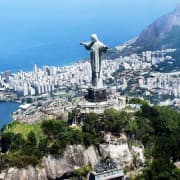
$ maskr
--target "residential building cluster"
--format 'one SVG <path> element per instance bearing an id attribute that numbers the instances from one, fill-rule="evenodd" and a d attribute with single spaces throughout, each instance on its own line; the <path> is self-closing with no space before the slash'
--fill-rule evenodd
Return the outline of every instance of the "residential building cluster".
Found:
<path id="1" fill-rule="evenodd" d="M 173 97 L 180 98 L 180 72 L 175 72 L 171 73 L 152 73 L 151 72 L 150 77 L 146 78 L 143 77 L 139 79 L 139 86 L 142 88 L 148 89 L 149 91 L 154 92 L 158 92 L 159 95 L 168 95 Z"/>
<path id="2" fill-rule="evenodd" d="M 133 84 L 131 90 L 135 92 L 137 87 L 143 88 L 147 90 L 150 95 L 152 91 L 160 94 L 164 94 L 169 96 L 173 96 L 179 98 L 180 96 L 179 80 L 177 76 L 155 73 L 150 77 L 145 77 L 152 72 L 152 66 L 157 65 L 165 60 L 174 62 L 170 54 L 176 51 L 175 49 L 165 49 L 167 50 L 149 51 L 144 52 L 137 54 L 135 53 L 129 56 L 120 57 L 116 59 L 104 60 L 102 62 L 102 77 L 104 81 L 105 85 L 110 93 L 115 95 L 117 92 L 126 91 Z M 17 73 L 12 73 L 8 71 L 0 74 L 0 91 L 3 98 L 3 93 L 16 93 L 17 97 L 35 96 L 54 93 L 53 94 L 64 92 L 69 94 L 73 96 L 77 94 L 77 92 L 82 92 L 86 91 L 91 84 L 91 66 L 89 61 L 81 61 L 69 66 L 60 67 L 50 66 L 43 66 L 42 68 L 38 68 L 35 64 L 32 72 L 27 72 L 21 71 Z"/>
<path id="3" fill-rule="evenodd" d="M 63 89 L 79 87 L 81 89 L 86 88 L 90 85 L 91 81 L 91 67 L 89 61 L 86 61 L 82 62 L 76 63 L 70 66 L 59 67 L 49 66 L 43 66 L 43 68 L 38 68 L 36 64 L 34 67 L 34 70 L 30 72 L 25 72 L 21 71 L 15 74 L 13 74 L 9 73 L 9 74 L 5 76 L 3 72 L 0 77 L 0 87 L 5 90 L 11 90 L 15 92 L 20 96 L 32 96 L 50 93 L 53 92 L 58 89 Z M 113 72 L 119 67 L 119 61 L 107 60 L 108 61 L 103 61 L 102 65 L 103 67 L 103 75 L 104 79 L 110 77 Z"/>

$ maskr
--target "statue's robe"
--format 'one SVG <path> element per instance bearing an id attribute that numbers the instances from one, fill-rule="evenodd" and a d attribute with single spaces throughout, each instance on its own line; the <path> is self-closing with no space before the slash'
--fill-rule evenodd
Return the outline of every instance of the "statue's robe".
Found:
<path id="1" fill-rule="evenodd" d="M 88 43 L 85 45 L 86 49 L 91 51 L 90 55 L 91 59 L 92 78 L 92 86 L 97 88 L 101 88 L 103 85 L 102 86 L 101 70 L 101 60 L 102 52 L 106 52 L 107 48 L 107 46 L 105 46 L 102 42 L 98 41 L 95 41 Z"/>

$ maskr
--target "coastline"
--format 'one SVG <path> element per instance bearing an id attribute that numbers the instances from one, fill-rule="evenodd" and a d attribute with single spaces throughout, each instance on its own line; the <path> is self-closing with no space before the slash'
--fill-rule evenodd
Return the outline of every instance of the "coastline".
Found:
<path id="1" fill-rule="evenodd" d="M 88 61 L 90 59 L 87 57 L 83 57 L 85 58 L 73 60 L 70 62 L 62 64 L 57 64 L 59 63 L 55 64 L 44 64 L 40 65 L 39 63 L 34 63 L 30 66 L 30 64 L 28 68 L 27 67 L 23 69 L 23 68 L 14 69 L 10 68 L 6 68 L 5 70 L 0 70 L 0 73 L 10 72 L 14 74 L 15 74 L 22 71 L 25 72 L 31 72 L 33 67 L 34 67 L 35 64 L 40 68 L 43 68 L 43 66 L 56 67 L 60 67 L 60 68 L 74 65 L 74 64 Z"/>
<path id="2" fill-rule="evenodd" d="M 20 104 L 16 102 L 0 102 L 0 129 L 6 124 L 7 124 L 13 121 L 13 113 L 18 109 Z"/>

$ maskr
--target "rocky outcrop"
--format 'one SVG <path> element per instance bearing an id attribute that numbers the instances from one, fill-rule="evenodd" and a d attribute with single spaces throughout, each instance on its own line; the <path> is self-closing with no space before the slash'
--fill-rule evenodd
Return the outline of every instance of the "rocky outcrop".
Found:
<path id="1" fill-rule="evenodd" d="M 129 56 L 134 53 L 139 53 L 141 52 L 151 50 L 149 51 L 172 48 L 173 49 L 179 49 L 180 47 L 179 43 L 180 35 L 179 37 L 180 31 L 180 6 L 178 6 L 175 10 L 162 16 L 155 21 L 144 29 L 137 38 L 135 38 L 126 43 L 125 43 L 120 46 L 116 47 L 114 51 L 111 53 L 110 57 L 118 58 L 121 56 Z M 176 66 L 178 65 L 179 67 L 178 63 Z"/>
<path id="2" fill-rule="evenodd" d="M 130 151 L 127 143 L 123 143 L 125 144 L 118 145 L 108 144 L 104 144 L 100 145 L 100 150 L 101 152 L 103 157 L 107 157 L 108 156 L 120 167 L 124 166 L 129 165 L 132 163 L 133 157 L 131 152 Z"/>
<path id="3" fill-rule="evenodd" d="M 0 179 L 3 180 L 47 180 L 48 178 L 46 172 L 47 171 L 43 168 L 35 168 L 30 166 L 26 169 L 21 169 L 15 168 L 11 168 L 6 171 L 4 171 L 4 172 L 0 174 Z"/>
<path id="4" fill-rule="evenodd" d="M 97 164 L 100 159 L 100 157 L 95 147 L 91 146 L 87 149 L 85 149 L 85 147 L 81 145 L 74 145 L 72 146 L 68 146 L 63 156 L 61 157 L 56 157 L 56 158 L 52 156 L 44 157 L 42 160 L 41 166 L 35 168 L 30 166 L 26 169 L 11 168 L 5 171 L 0 174 L 0 180 L 38 180 L 55 179 L 64 175 L 72 172 L 76 169 L 88 164 L 91 164 L 92 168 L 95 164 Z"/>
<path id="5" fill-rule="evenodd" d="M 145 161 L 143 152 L 143 148 L 132 146 L 131 149 L 131 151 L 127 143 L 122 143 L 124 144 L 115 145 L 117 144 L 104 144 L 100 145 L 100 152 L 101 152 L 103 157 L 107 157 L 107 156 L 111 158 L 117 165 L 120 168 L 127 166 L 129 166 L 129 167 L 135 163 L 134 160 L 135 156 L 136 157 L 136 161 L 138 161 L 138 163 L 143 164 Z"/>
<path id="6" fill-rule="evenodd" d="M 63 157 L 61 158 L 54 158 L 51 156 L 46 157 L 48 158 L 43 158 L 42 163 L 45 169 L 48 178 L 55 179 L 56 177 L 60 177 L 64 175 L 65 174 L 73 172 L 76 169 L 88 164 L 88 163 L 91 164 L 92 168 L 100 159 L 100 157 L 98 154 L 96 150 L 93 146 L 91 146 L 87 149 L 86 149 L 81 145 L 76 145 L 72 146 L 68 146 L 67 150 L 65 152 Z"/>
<path id="7" fill-rule="evenodd" d="M 112 158 L 112 160 L 116 162 L 119 167 L 123 167 L 132 163 L 133 159 L 133 155 L 135 154 L 136 150 L 135 148 L 132 153 L 131 151 L 130 151 L 127 143 L 123 143 L 123 144 L 116 145 L 110 144 L 104 144 L 100 145 L 99 152 L 98 151 L 94 146 L 90 146 L 87 150 L 84 146 L 80 145 L 74 145 L 68 146 L 62 157 L 55 157 L 51 156 L 45 157 L 42 160 L 41 166 L 36 167 L 32 167 L 30 166 L 26 169 L 11 168 L 5 171 L 0 174 L 0 180 L 40 180 L 55 179 L 59 177 L 62 177 L 63 175 L 72 173 L 74 170 L 83 166 L 89 164 L 93 167 L 99 162 L 101 158 L 104 158 L 108 156 Z M 143 152 L 139 156 L 143 157 Z"/>
<path id="8" fill-rule="evenodd" d="M 135 44 L 139 45 L 143 44 L 147 42 L 151 42 L 157 39 L 158 38 L 162 37 L 167 33 L 171 31 L 174 27 L 179 26 L 180 26 L 180 7 L 177 7 L 174 11 L 165 15 L 161 17 L 153 23 L 146 28 L 144 30 L 140 35 L 135 43 Z"/>

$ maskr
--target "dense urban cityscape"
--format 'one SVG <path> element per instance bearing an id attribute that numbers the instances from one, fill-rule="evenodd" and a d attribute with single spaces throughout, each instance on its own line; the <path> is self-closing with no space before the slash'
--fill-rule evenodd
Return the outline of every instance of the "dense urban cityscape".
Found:
<path id="1" fill-rule="evenodd" d="M 22 103 L 19 110 L 14 113 L 14 119 L 24 122 L 37 122 L 44 119 L 51 119 L 61 117 L 67 119 L 68 113 L 69 112 L 78 105 L 91 83 L 91 69 L 89 60 L 83 60 L 85 61 L 75 63 L 69 66 L 60 67 L 50 66 L 43 66 L 41 69 L 34 65 L 33 71 L 27 72 L 21 71 L 17 73 L 5 72 L 0 74 L 0 82 L 1 92 L 0 94 L 1 100 L 7 101 L 12 100 L 21 101 Z M 180 89 L 179 72 L 166 73 L 162 73 L 154 71 L 154 67 L 158 67 L 161 62 L 168 61 L 173 64 L 173 58 L 171 57 L 171 53 L 177 51 L 174 49 L 166 49 L 168 50 L 154 51 L 147 51 L 140 54 L 135 54 L 111 60 L 102 60 L 102 77 L 108 93 L 114 100 L 121 96 L 121 99 L 133 96 L 148 100 L 150 103 L 175 107 L 179 110 L 180 102 Z M 125 99 L 120 102 L 116 102 L 121 104 L 121 107 L 125 107 Z"/>
<path id="2" fill-rule="evenodd" d="M 177 78 L 180 72 L 166 73 L 159 73 L 153 72 L 152 67 L 155 66 L 164 61 L 172 61 L 169 63 L 173 63 L 173 58 L 168 54 L 175 51 L 175 49 L 168 49 L 166 50 L 150 52 L 152 51 L 143 52 L 141 55 L 135 54 L 130 55 L 132 56 L 121 57 L 117 59 L 109 60 L 104 60 L 102 63 L 102 70 L 103 80 L 110 90 L 117 91 L 126 89 L 129 81 L 135 78 L 138 79 L 138 86 L 147 90 L 148 92 L 151 88 L 155 93 L 157 88 L 162 89 L 161 94 L 172 96 L 176 97 L 176 98 L 180 97 L 179 84 L 179 79 Z M 83 62 L 78 62 L 70 66 L 59 67 L 51 66 L 43 66 L 42 68 L 38 68 L 35 64 L 32 72 L 25 72 L 21 71 L 17 73 L 12 73 L 9 71 L 1 73 L 0 77 L 0 81 L 1 99 L 3 100 L 4 95 L 9 92 L 10 93 L 15 93 L 19 97 L 36 96 L 56 92 L 61 92 L 66 91 L 71 92 L 76 91 L 77 93 L 78 90 L 83 92 L 90 84 L 91 75 L 90 64 L 88 61 L 81 61 Z M 138 73 L 136 77 L 133 77 L 133 73 Z M 129 71 L 131 73 L 125 73 Z M 116 80 L 114 77 L 116 74 Z M 149 74 L 149 77 L 146 75 Z"/>

